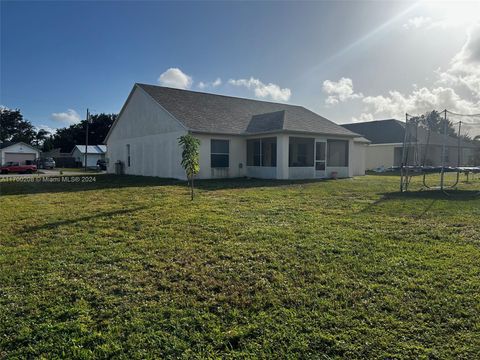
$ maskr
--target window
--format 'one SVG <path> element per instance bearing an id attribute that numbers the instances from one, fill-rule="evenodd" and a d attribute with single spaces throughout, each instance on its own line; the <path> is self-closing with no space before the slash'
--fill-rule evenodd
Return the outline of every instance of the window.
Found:
<path id="1" fill-rule="evenodd" d="M 309 138 L 289 137 L 289 167 L 314 167 L 314 138 Z"/>
<path id="2" fill-rule="evenodd" d="M 255 166 L 272 167 L 276 167 L 277 149 L 277 144 L 276 137 L 267 138 L 255 139 L 247 140 L 247 166 Z"/>
<path id="3" fill-rule="evenodd" d="M 126 145 L 127 153 L 127 166 L 130 167 L 131 163 L 130 148 L 130 144 L 128 144 Z"/>
<path id="4" fill-rule="evenodd" d="M 328 166 L 337 167 L 347 167 L 349 162 L 348 154 L 349 150 L 349 141 L 345 140 L 327 140 L 327 162 Z"/>
<path id="5" fill-rule="evenodd" d="M 211 139 L 211 168 L 224 168 L 229 167 L 229 140 L 219 140 Z"/>

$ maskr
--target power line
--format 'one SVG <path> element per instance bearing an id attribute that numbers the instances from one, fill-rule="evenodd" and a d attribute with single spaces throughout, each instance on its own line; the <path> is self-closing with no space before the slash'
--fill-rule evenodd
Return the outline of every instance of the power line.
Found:
<path id="1" fill-rule="evenodd" d="M 480 117 L 480 113 L 478 114 L 463 114 L 455 113 L 451 111 L 447 110 L 445 110 L 447 113 L 458 116 L 471 117 Z"/>

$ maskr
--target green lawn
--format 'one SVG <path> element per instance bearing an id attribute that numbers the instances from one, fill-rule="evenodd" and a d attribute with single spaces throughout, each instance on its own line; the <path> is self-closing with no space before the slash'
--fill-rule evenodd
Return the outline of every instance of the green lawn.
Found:
<path id="1" fill-rule="evenodd" d="M 0 183 L 0 358 L 119 358 L 130 359 L 165 358 L 420 359 L 479 359 L 480 351 L 480 199 L 467 190 L 479 189 L 480 182 L 462 185 L 463 192 L 448 196 L 431 192 L 398 194 L 398 177 L 385 175 L 333 181 L 307 182 L 279 182 L 239 180 L 199 182 L 196 200 L 191 202 L 184 183 L 157 179 L 99 175 L 93 183 Z"/>

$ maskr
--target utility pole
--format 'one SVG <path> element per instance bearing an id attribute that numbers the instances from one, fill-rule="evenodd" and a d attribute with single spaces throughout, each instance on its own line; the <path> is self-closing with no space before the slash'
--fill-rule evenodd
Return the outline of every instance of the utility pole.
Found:
<path id="1" fill-rule="evenodd" d="M 88 108 L 87 107 L 86 120 L 86 134 L 85 151 L 85 155 L 84 159 L 85 163 L 85 171 L 87 171 L 87 167 L 88 151 L 88 141 L 89 125 L 90 117 Z"/>

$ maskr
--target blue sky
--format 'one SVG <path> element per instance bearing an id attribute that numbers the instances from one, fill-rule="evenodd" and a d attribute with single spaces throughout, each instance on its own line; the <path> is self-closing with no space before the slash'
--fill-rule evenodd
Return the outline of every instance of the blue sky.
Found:
<path id="1" fill-rule="evenodd" d="M 66 126 L 83 118 L 87 107 L 94 112 L 118 112 L 135 82 L 168 85 L 216 93 L 303 105 L 339 123 L 371 120 L 375 118 L 398 117 L 405 112 L 421 112 L 435 108 L 474 113 L 480 111 L 480 8 L 478 2 L 305 2 L 225 3 L 219 2 L 172 3 L 162 2 L 7 2 L 1 1 L 1 83 L 0 104 L 10 108 L 20 108 L 27 119 L 39 127 L 54 128 Z"/>

